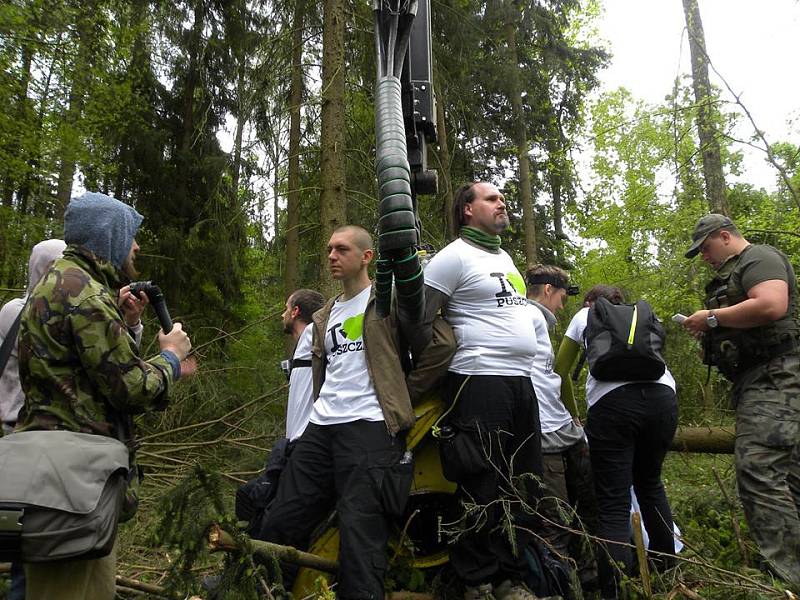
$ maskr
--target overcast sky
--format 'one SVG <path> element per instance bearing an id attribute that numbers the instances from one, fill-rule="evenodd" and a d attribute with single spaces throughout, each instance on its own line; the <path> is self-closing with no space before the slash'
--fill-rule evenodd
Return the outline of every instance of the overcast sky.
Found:
<path id="1" fill-rule="evenodd" d="M 707 51 L 715 67 L 741 98 L 770 142 L 785 141 L 800 143 L 800 78 L 797 74 L 800 57 L 800 0 L 698 0 L 706 38 Z M 676 73 L 690 73 L 690 55 L 681 0 L 602 0 L 604 13 L 598 24 L 599 32 L 613 54 L 610 65 L 601 75 L 605 90 L 623 86 L 648 103 L 660 103 L 671 90 Z M 763 153 L 747 150 L 745 155 L 743 179 L 759 186 L 774 188 L 776 171 L 764 162 Z M 740 138 L 749 139 L 754 131 L 744 119 L 737 133 Z M 712 82 L 724 90 L 724 100 L 734 100 L 711 70 Z"/>

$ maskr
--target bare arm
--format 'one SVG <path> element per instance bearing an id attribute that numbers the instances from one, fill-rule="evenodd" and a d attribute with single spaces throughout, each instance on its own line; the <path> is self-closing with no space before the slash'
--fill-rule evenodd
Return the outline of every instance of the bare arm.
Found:
<path id="1" fill-rule="evenodd" d="M 750 328 L 762 326 L 781 318 L 785 315 L 788 309 L 789 290 L 787 282 L 778 279 L 761 282 L 750 289 L 746 300 L 735 305 L 713 310 L 714 315 L 722 326 L 733 328 Z M 687 318 L 682 325 L 694 335 L 710 330 L 706 320 L 711 311 L 707 310 L 699 310 Z"/>

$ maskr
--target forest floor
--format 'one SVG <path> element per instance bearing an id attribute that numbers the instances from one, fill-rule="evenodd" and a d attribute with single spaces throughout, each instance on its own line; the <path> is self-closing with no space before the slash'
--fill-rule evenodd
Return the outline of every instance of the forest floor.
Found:
<path id="1" fill-rule="evenodd" d="M 733 456 L 670 453 L 665 464 L 663 477 L 674 514 L 674 518 L 681 530 L 685 547 L 680 555 L 679 566 L 660 577 L 652 575 L 652 586 L 654 597 L 729 600 L 789 597 L 780 585 L 756 568 L 758 553 L 749 536 L 736 494 Z M 164 510 L 155 497 L 163 492 L 163 484 L 145 480 L 141 507 L 136 519 L 122 527 L 120 539 L 119 573 L 136 580 L 159 584 L 165 583 L 170 565 L 180 558 L 178 550 L 154 546 L 154 535 L 163 519 L 159 511 Z M 202 575 L 221 571 L 223 563 L 223 556 L 200 552 L 190 567 L 199 580 Z M 447 589 L 449 578 L 445 572 L 434 578 L 428 573 L 423 583 L 422 576 L 412 577 L 416 591 L 431 590 L 431 584 L 440 595 L 451 596 Z M 221 490 L 227 510 L 232 511 L 236 483 L 224 478 Z M 633 597 L 644 597 L 641 578 L 636 577 L 627 582 Z M 407 573 L 401 578 L 407 583 Z"/>

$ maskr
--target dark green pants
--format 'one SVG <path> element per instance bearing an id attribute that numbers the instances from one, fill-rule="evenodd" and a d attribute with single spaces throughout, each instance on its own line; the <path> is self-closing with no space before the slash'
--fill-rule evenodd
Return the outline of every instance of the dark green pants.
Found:
<path id="1" fill-rule="evenodd" d="M 545 517 L 542 524 L 541 535 L 554 550 L 563 558 L 575 561 L 581 583 L 587 583 L 597 578 L 597 570 L 591 543 L 588 538 L 570 531 L 583 531 L 591 535 L 596 535 L 598 523 L 597 502 L 595 498 L 588 443 L 581 441 L 560 452 L 542 454 L 543 468 L 544 496 L 540 505 L 540 511 Z"/>
<path id="2" fill-rule="evenodd" d="M 733 397 L 736 408 L 736 427 L 735 458 L 739 493 L 750 532 L 771 569 L 784 580 L 800 584 L 800 353 L 778 357 L 766 364 L 747 371 L 736 383 Z"/>
<path id="3" fill-rule="evenodd" d="M 116 561 L 117 549 L 116 543 L 110 555 L 99 559 L 66 561 L 47 563 L 25 563 L 26 591 L 26 600 L 114 600 L 116 593 Z"/>

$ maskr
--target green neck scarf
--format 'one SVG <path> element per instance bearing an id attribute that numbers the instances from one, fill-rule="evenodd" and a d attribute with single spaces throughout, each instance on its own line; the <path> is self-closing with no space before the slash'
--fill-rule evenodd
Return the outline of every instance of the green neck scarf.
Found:
<path id="1" fill-rule="evenodd" d="M 501 240 L 500 236 L 488 234 L 483 231 L 473 227 L 467 226 L 462 226 L 459 232 L 460 236 L 480 246 L 489 250 L 497 250 L 500 248 Z"/>

